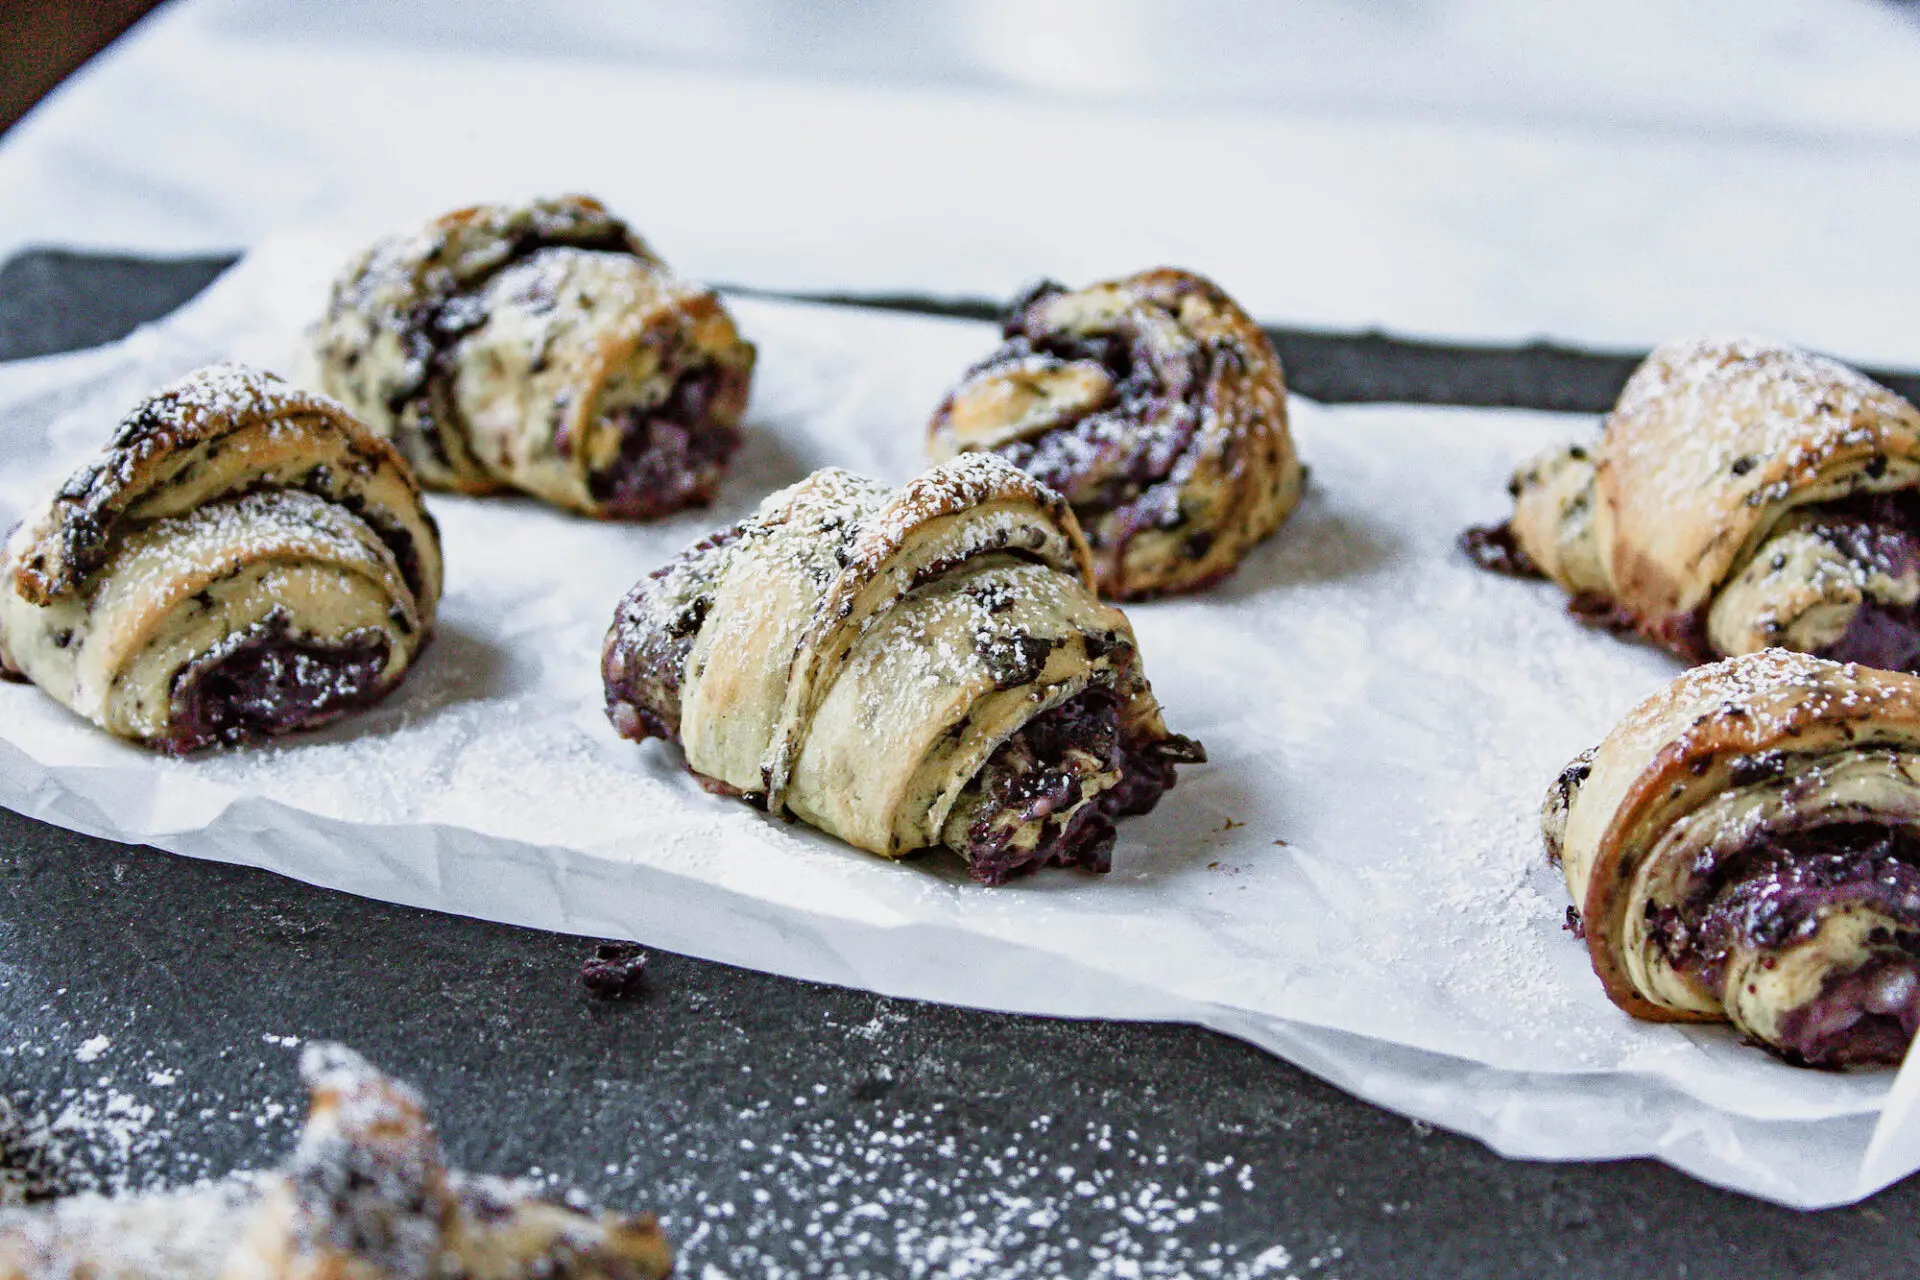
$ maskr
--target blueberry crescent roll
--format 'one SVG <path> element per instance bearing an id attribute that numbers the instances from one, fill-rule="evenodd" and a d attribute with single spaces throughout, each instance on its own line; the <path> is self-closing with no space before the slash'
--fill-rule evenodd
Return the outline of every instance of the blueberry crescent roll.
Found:
<path id="1" fill-rule="evenodd" d="M 219 742 L 238 743 L 323 723 L 383 696 L 403 678 L 431 632 L 443 581 L 439 535 L 411 472 L 394 450 L 334 402 L 242 366 L 217 364 L 160 389 L 132 411 L 101 453 L 13 530 L 0 563 L 0 672 L 31 680 L 57 701 L 111 733 L 178 755 Z"/>
<path id="2" fill-rule="evenodd" d="M 1304 478 L 1289 431 L 1283 370 L 1267 337 L 1225 292 L 1196 274 L 1163 268 L 1073 291 L 1045 282 L 1014 303 L 1004 324 L 1004 345 L 968 372 L 937 410 L 929 426 L 929 452 L 936 461 L 974 450 L 994 453 L 1066 496 L 1087 534 L 1100 593 L 1110 599 L 1127 600 L 1201 589 L 1229 573 L 1251 547 L 1279 527 L 1298 501 Z"/>
<path id="3" fill-rule="evenodd" d="M 1522 466 L 1514 476 L 1515 513 L 1506 529 L 1468 531 L 1469 550 L 1508 549 L 1507 567 L 1541 572 L 1571 594 L 1575 614 L 1622 629 L 1633 629 L 1695 662 L 1776 646 L 1893 669 L 1920 667 L 1920 412 L 1899 396 L 1839 363 L 1786 347 L 1747 340 L 1697 340 L 1669 344 L 1653 352 L 1628 381 L 1597 445 L 1559 447 Z"/>
<path id="4" fill-rule="evenodd" d="M 511 1181 L 448 1170 L 419 1096 L 337 1045 L 308 1049 L 301 1066 L 312 1096 L 309 1119 L 294 1153 L 279 1169 L 180 1191 L 113 1197 L 82 1194 L 41 1207 L 0 1210 L 0 1280 L 423 1280 L 429 1276 L 475 1280 L 656 1280 L 671 1273 L 672 1251 L 651 1216 L 580 1211 L 548 1200 Z"/>
<path id="5" fill-rule="evenodd" d="M 340 275 L 313 338 L 320 385 L 398 445 L 428 486 L 478 494 L 513 488 L 594 517 L 643 520 L 706 501 L 736 448 L 755 355 L 712 290 L 677 279 L 629 228 L 589 197 L 570 196 L 517 205 L 478 206 L 450 213 L 419 231 L 378 241 Z"/>
<path id="6" fill-rule="evenodd" d="M 708 787 L 802 819 L 856 846 L 890 858 L 944 844 L 966 860 L 974 877 L 989 885 L 1051 862 L 1106 871 L 1119 815 L 1146 812 L 1175 780 L 1174 764 L 1205 758 L 1197 744 L 1169 733 L 1142 671 L 1129 621 L 1092 591 L 1088 549 L 1071 511 L 1058 496 L 992 455 L 969 455 L 934 468 L 896 490 L 838 469 L 825 469 L 770 497 L 743 523 L 700 542 L 638 584 L 619 607 L 603 651 L 608 715 L 621 735 L 675 741 Z"/>
<path id="7" fill-rule="evenodd" d="M 1693 669 L 1628 714 L 1600 746 L 1576 759 L 1550 789 L 1542 814 L 1547 850 L 1564 871 L 1596 972 L 1616 1005 L 1637 1017 L 1671 1021 L 1729 1020 L 1743 1033 L 1796 1063 L 1825 1066 L 1900 1062 L 1920 1023 L 1920 678 L 1771 648 Z"/>

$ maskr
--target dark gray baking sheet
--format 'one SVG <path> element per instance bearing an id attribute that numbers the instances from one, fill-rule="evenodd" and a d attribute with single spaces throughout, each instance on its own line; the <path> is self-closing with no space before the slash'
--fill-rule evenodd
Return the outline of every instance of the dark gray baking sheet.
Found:
<path id="1" fill-rule="evenodd" d="M 1174 1026 L 1051 1021 L 918 1005 L 657 953 L 642 998 L 614 1005 L 587 1000 L 576 976 L 592 942 L 363 901 L 263 874 L 90 839 L 0 810 L 0 1084 L 20 1114 L 60 1121 L 77 1183 L 140 1186 L 270 1162 L 289 1144 L 302 1112 L 292 1040 L 342 1039 L 421 1087 L 433 1102 L 452 1157 L 468 1167 L 545 1176 L 619 1207 L 654 1207 L 684 1249 L 681 1275 L 1138 1275 L 1405 1277 L 1890 1277 L 1920 1275 L 1920 1178 L 1851 1208 L 1806 1215 L 1716 1191 L 1656 1164 L 1526 1165 L 1351 1099 L 1283 1063 L 1214 1033 Z M 1592 408 L 1609 400 L 1631 358 L 1536 348 L 1472 348 L 1280 331 L 1295 386 L 1327 400 L 1388 399 Z M 103 342 L 191 297 L 227 260 L 152 261 L 42 252 L 0 265 L 0 360 Z"/>

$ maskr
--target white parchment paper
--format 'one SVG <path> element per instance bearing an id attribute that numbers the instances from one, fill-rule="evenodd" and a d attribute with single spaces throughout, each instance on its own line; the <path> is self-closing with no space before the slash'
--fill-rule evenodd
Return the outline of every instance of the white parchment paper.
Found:
<path id="1" fill-rule="evenodd" d="M 523 500 L 435 498 L 449 569 L 437 639 L 398 696 L 347 723 L 270 748 L 169 761 L 111 740 L 27 686 L 0 686 L 0 804 L 80 831 L 253 866 L 369 896 L 537 927 L 623 937 L 715 959 L 907 997 L 1043 1014 L 1196 1021 L 1277 1052 L 1363 1096 L 1528 1158 L 1655 1156 L 1702 1178 L 1795 1206 L 1845 1203 L 1920 1167 L 1920 1133 L 1879 1125 L 1893 1073 L 1824 1074 L 1788 1068 L 1718 1029 L 1635 1024 L 1609 1004 L 1563 923 L 1567 894 L 1539 852 L 1537 802 L 1561 766 L 1680 669 L 1670 658 L 1572 624 L 1552 589 L 1483 575 L 1453 550 L 1460 526 L 1499 515 L 1513 460 L 1588 423 L 1520 412 L 1291 405 L 1310 490 L 1291 523 L 1213 592 L 1129 609 L 1170 724 L 1210 748 L 1152 815 L 1124 822 L 1110 876 L 1052 872 L 988 891 L 941 858 L 895 865 L 701 792 L 670 747 L 619 740 L 602 715 L 598 651 L 616 601 L 635 580 L 694 538 L 816 467 L 833 463 L 899 482 L 918 470 L 924 419 L 954 376 L 995 343 L 991 326 L 741 299 L 731 305 L 761 352 L 746 449 L 713 508 L 644 527 L 592 524 Z M 341 246 L 297 236 L 266 244 L 182 313 L 106 349 L 0 367 L 0 528 L 91 452 L 145 390 L 206 360 L 233 356 L 287 372 Z"/>

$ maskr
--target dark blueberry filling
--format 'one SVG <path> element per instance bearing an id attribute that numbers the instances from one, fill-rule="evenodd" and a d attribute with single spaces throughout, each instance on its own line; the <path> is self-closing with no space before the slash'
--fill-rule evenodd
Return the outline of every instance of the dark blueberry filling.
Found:
<path id="1" fill-rule="evenodd" d="M 380 680 L 390 654 L 386 635 L 371 631 L 341 643 L 325 643 L 293 635 L 283 618 L 273 617 L 180 671 L 172 692 L 172 729 L 158 745 L 169 753 L 184 754 L 218 743 L 242 744 L 325 723 L 378 698 L 384 691 Z"/>
<path id="2" fill-rule="evenodd" d="M 1033 719 L 997 749 L 980 775 L 993 790 L 978 808 L 959 852 L 975 880 L 992 886 L 1049 865 L 1074 866 L 1099 874 L 1110 869 L 1116 817 L 1149 812 L 1175 780 L 1175 764 L 1205 759 L 1199 745 L 1181 737 L 1145 742 L 1128 740 L 1119 723 L 1119 703 L 1110 691 L 1092 688 Z M 1011 841 L 1022 825 L 1045 822 L 1040 841 L 1028 848 L 1016 848 Z M 1120 782 L 1081 805 L 1088 782 L 1118 770 Z"/>
<path id="3" fill-rule="evenodd" d="M 656 598 L 665 588 L 667 579 L 742 537 L 743 526 L 736 525 L 710 535 L 640 581 L 622 601 L 616 613 L 603 661 L 607 713 L 618 733 L 636 741 L 655 736 L 679 744 L 681 689 L 688 658 L 712 600 L 710 592 L 697 593 L 663 621 L 657 616 L 664 611 Z"/>
<path id="4" fill-rule="evenodd" d="M 615 518 L 644 520 L 708 501 L 723 468 L 742 443 L 741 433 L 726 420 L 736 415 L 745 394 L 745 373 L 709 365 L 682 375 L 663 404 L 651 410 L 628 409 L 615 412 L 622 432 L 621 450 L 613 463 L 587 477 L 589 492 Z"/>
<path id="5" fill-rule="evenodd" d="M 1868 571 L 1898 577 L 1920 574 L 1920 495 L 1911 490 L 1894 493 L 1862 495 L 1807 509 L 1818 518 L 1817 531 L 1849 559 Z M 1868 597 L 1840 638 L 1818 655 L 1887 670 L 1920 671 L 1920 608 L 1881 603 Z"/>
<path id="6" fill-rule="evenodd" d="M 1045 285 L 1023 297 L 1004 327 L 1006 344 L 975 371 L 986 371 L 1038 355 L 1099 364 L 1114 383 L 1114 396 L 1110 404 L 1034 439 L 1015 441 L 996 450 L 1006 460 L 1066 496 L 1096 549 L 1121 548 L 1143 529 L 1177 527 L 1182 521 L 1177 484 L 1168 483 L 1181 460 L 1190 451 L 1201 424 L 1210 368 L 1207 354 L 1197 343 L 1178 356 L 1153 351 L 1122 321 L 1118 332 L 1088 335 L 1065 334 L 1032 327 L 1027 320 L 1030 306 L 1064 290 L 1059 285 Z"/>
<path id="7" fill-rule="evenodd" d="M 1885 606 L 1870 600 L 1863 603 L 1841 637 L 1822 651 L 1819 656 L 1886 670 L 1920 673 L 1920 610 Z"/>
<path id="8" fill-rule="evenodd" d="M 1837 1068 L 1873 1064 L 1899 1065 L 1920 1026 L 1920 959 L 1904 954 L 1877 957 L 1855 971 L 1830 977 L 1816 998 L 1788 1013 L 1781 1021 L 1780 1038 L 1786 1056 L 1809 1065 Z"/>
<path id="9" fill-rule="evenodd" d="M 1458 544 L 1468 557 L 1480 568 L 1507 576 L 1523 578 L 1540 578 L 1544 576 L 1519 543 L 1509 522 L 1495 525 L 1469 527 L 1460 534 Z"/>
<path id="10" fill-rule="evenodd" d="M 1648 931 L 1678 969 L 1715 992 L 1723 989 L 1733 948 L 1786 951 L 1815 937 L 1824 913 L 1861 904 L 1898 923 L 1901 932 L 1876 939 L 1874 957 L 1862 968 L 1830 977 L 1817 998 L 1783 1017 L 1781 1050 L 1789 1057 L 1820 1067 L 1898 1061 L 1920 1025 L 1920 840 L 1905 831 L 1871 823 L 1841 823 L 1778 836 L 1765 836 L 1706 871 L 1688 903 L 1651 912 Z"/>

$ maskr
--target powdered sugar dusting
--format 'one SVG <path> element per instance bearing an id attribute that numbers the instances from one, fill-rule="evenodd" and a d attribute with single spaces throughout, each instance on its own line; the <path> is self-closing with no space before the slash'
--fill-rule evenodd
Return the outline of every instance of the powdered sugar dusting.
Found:
<path id="1" fill-rule="evenodd" d="M 1621 483 L 1642 510 L 1673 512 L 1698 506 L 1704 483 L 1739 464 L 1746 506 L 1757 507 L 1787 498 L 1798 478 L 1813 475 L 1837 454 L 1875 448 L 1892 423 L 1903 422 L 1906 431 L 1920 430 L 1920 415 L 1894 394 L 1842 363 L 1788 346 L 1755 338 L 1701 338 L 1670 343 L 1655 350 L 1629 380 L 1608 422 L 1605 455 L 1630 466 Z"/>
<path id="2" fill-rule="evenodd" d="M 124 446 L 146 433 L 157 430 L 183 436 L 195 436 L 204 431 L 257 416 L 274 417 L 318 407 L 341 413 L 347 412 L 337 401 L 316 392 L 298 389 L 275 374 L 235 362 L 220 362 L 204 366 L 158 389 L 124 421 L 113 443 Z"/>
<path id="3" fill-rule="evenodd" d="M 975 1277 L 1014 1280 L 1062 1275 L 1097 1277 L 1215 1277 L 1228 1280 L 1348 1275 L 1339 1237 L 1273 1223 L 1264 1248 L 1218 1241 L 1223 1205 L 1238 1208 L 1273 1192 L 1231 1153 L 1196 1160 L 1113 1124 L 1090 1121 L 1071 1126 L 1042 1111 L 1020 1133 L 988 1144 L 940 1102 L 923 1108 L 890 1106 L 837 1123 L 829 1117 L 760 1142 L 741 1139 L 750 1162 L 736 1188 L 703 1188 L 696 1173 L 682 1173 L 661 1189 L 666 1202 L 687 1206 L 664 1218 L 686 1260 L 710 1259 L 706 1275 L 754 1275 L 780 1280 L 884 1263 L 888 1274 L 904 1277 Z M 705 1158 L 706 1152 L 682 1152 L 670 1135 L 660 1153 L 669 1169 Z M 774 1232 L 728 1230 L 748 1216 L 778 1225 Z M 1093 1229 L 1069 1233 L 1058 1229 L 1068 1214 L 1091 1218 Z M 743 1131 L 758 1132 L 767 1118 L 756 1109 L 738 1116 Z"/>
<path id="4" fill-rule="evenodd" d="M 1910 679 L 1783 649 L 1769 649 L 1694 668 L 1629 713 L 1609 736 L 1618 739 L 1659 730 L 1698 750 L 1728 749 L 1730 741 L 1765 747 L 1813 722 L 1867 718 L 1892 706 L 1916 702 L 1916 690 Z"/>

